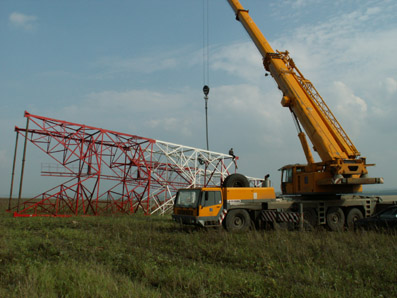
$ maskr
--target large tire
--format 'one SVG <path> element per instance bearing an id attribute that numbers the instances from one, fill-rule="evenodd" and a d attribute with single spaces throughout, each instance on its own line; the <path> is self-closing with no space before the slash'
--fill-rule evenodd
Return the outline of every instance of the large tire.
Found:
<path id="1" fill-rule="evenodd" d="M 347 228 L 350 230 L 354 230 L 355 221 L 356 221 L 363 218 L 364 217 L 362 212 L 360 209 L 356 208 L 351 208 L 353 209 L 350 209 L 347 215 L 346 222 Z"/>
<path id="2" fill-rule="evenodd" d="M 230 175 L 224 180 L 223 185 L 225 187 L 249 187 L 249 182 L 247 178 L 244 175 L 236 173 Z"/>
<path id="3" fill-rule="evenodd" d="M 332 207 L 328 209 L 328 210 L 326 218 L 327 220 L 327 224 L 328 228 L 332 231 L 342 231 L 344 230 L 345 220 L 345 216 L 342 209 L 338 207 Z"/>
<path id="4" fill-rule="evenodd" d="M 251 219 L 248 212 L 246 210 L 242 209 L 235 209 L 228 212 L 225 221 L 225 226 L 228 231 L 237 231 L 242 232 L 246 231 L 250 228 L 251 224 Z"/>

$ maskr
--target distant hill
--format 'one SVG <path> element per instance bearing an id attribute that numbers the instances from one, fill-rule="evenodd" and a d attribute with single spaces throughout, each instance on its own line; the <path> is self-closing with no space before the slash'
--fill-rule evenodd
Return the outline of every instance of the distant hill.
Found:
<path id="1" fill-rule="evenodd" d="M 367 190 L 363 192 L 363 194 L 376 195 L 397 195 L 397 189 L 376 189 L 374 190 L 370 190 L 372 191 Z"/>

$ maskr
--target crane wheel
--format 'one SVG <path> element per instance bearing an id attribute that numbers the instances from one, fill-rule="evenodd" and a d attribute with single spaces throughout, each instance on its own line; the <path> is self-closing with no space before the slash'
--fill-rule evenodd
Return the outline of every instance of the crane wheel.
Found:
<path id="1" fill-rule="evenodd" d="M 251 219 L 248 212 L 246 210 L 242 209 L 235 209 L 228 212 L 225 221 L 225 226 L 228 231 L 232 231 L 237 232 L 237 231 L 242 232 L 246 231 L 250 228 L 251 224 Z"/>
<path id="2" fill-rule="evenodd" d="M 332 207 L 328 209 L 328 210 L 326 218 L 328 228 L 332 231 L 343 231 L 345 223 L 345 217 L 344 213 L 342 209 L 338 207 Z"/>
<path id="3" fill-rule="evenodd" d="M 249 182 L 247 178 L 244 175 L 236 173 L 234 174 L 232 174 L 227 177 L 226 178 L 223 183 L 223 187 L 249 187 Z"/>
<path id="4" fill-rule="evenodd" d="M 356 221 L 363 218 L 364 217 L 362 212 L 360 209 L 356 208 L 351 208 L 353 209 L 350 209 L 347 215 L 346 224 L 348 229 L 350 230 L 354 230 L 354 226 L 355 222 Z"/>

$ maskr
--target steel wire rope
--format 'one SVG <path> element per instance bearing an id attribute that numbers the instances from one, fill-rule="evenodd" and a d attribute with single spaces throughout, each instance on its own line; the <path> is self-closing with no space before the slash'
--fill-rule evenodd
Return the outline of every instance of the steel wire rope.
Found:
<path id="1" fill-rule="evenodd" d="M 209 0 L 203 0 L 203 86 L 205 85 L 209 85 L 209 62 L 210 58 L 209 51 Z"/>
<path id="2" fill-rule="evenodd" d="M 205 103 L 205 109 L 206 131 L 206 146 L 208 152 L 209 150 L 208 126 L 208 109 L 209 77 L 209 0 L 203 0 L 203 84 L 203 88 Z"/>

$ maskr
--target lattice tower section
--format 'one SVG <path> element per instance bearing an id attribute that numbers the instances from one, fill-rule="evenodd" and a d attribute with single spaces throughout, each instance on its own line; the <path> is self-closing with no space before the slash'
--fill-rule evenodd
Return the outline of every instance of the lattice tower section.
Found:
<path id="1" fill-rule="evenodd" d="M 139 212 L 146 214 L 165 213 L 171 209 L 177 189 L 183 188 L 221 185 L 225 177 L 236 170 L 236 159 L 229 155 L 108 130 L 35 115 L 25 112 L 27 120 L 26 128 L 15 128 L 16 134 L 25 138 L 25 144 L 30 143 L 52 158 L 56 163 L 42 166 L 41 175 L 66 178 L 64 182 L 26 201 L 22 201 L 19 194 L 17 205 L 10 209 L 17 216 L 55 216 L 100 215 L 119 213 L 129 214 Z M 251 183 L 258 184 L 254 178 Z M 10 203 L 12 195 L 11 186 Z"/>

